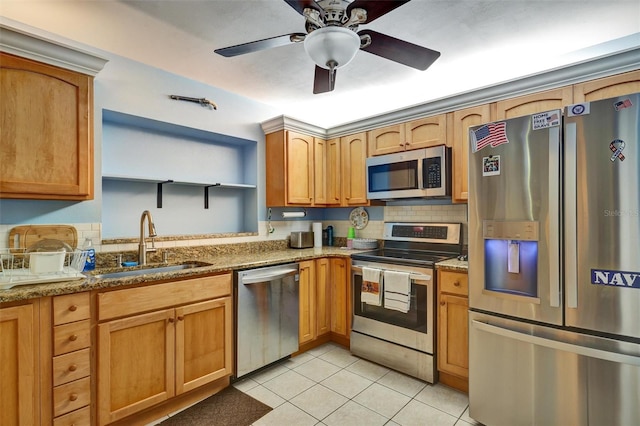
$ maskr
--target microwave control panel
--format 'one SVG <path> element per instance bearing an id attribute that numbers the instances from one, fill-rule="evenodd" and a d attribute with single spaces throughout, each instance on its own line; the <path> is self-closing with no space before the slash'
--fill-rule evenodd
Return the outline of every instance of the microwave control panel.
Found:
<path id="1" fill-rule="evenodd" d="M 424 159 L 423 168 L 423 184 L 425 188 L 442 188 L 442 170 L 441 157 L 433 157 Z"/>

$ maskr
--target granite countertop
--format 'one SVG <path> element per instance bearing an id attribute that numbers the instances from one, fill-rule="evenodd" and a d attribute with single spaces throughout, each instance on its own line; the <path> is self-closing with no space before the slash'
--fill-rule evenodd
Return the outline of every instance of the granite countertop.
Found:
<path id="1" fill-rule="evenodd" d="M 338 247 L 324 247 L 304 249 L 282 249 L 257 253 L 253 252 L 218 254 L 204 254 L 168 264 L 149 263 L 145 268 L 157 266 L 168 266 L 172 264 L 191 263 L 202 263 L 202 266 L 161 273 L 152 273 L 116 278 L 100 278 L 93 276 L 104 273 L 121 271 L 126 268 L 100 268 L 85 278 L 68 281 L 23 285 L 0 291 L 0 303 L 24 300 L 40 297 L 68 294 L 97 289 L 109 288 L 164 280 L 239 270 L 314 259 L 325 257 L 348 257 L 353 253 L 367 250 L 350 250 Z"/>
<path id="2" fill-rule="evenodd" d="M 468 273 L 468 261 L 459 260 L 456 258 L 452 258 L 454 259 L 450 259 L 440 262 L 436 263 L 436 269 L 443 270 Z"/>

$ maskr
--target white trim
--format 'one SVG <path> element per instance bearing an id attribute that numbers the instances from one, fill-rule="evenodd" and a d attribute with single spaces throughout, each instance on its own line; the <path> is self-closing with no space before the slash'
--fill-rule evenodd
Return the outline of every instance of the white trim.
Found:
<path id="1" fill-rule="evenodd" d="M 94 76 L 104 67 L 108 60 L 97 56 L 89 52 L 44 38 L 26 31 L 10 27 L 4 23 L 0 23 L 0 51 L 12 54 L 55 66 L 89 75 Z"/>

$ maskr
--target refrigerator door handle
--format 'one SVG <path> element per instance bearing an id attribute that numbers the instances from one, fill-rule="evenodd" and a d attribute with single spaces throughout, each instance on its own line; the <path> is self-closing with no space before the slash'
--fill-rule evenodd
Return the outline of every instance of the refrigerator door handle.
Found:
<path id="1" fill-rule="evenodd" d="M 549 303 L 551 307 L 560 307 L 560 234 L 561 230 L 560 225 L 560 214 L 551 214 L 549 218 L 549 281 L 550 285 L 549 292 Z M 560 188 L 561 177 L 560 166 L 560 148 L 560 131 L 549 130 L 549 186 L 548 190 L 549 194 L 549 212 L 560 211 L 561 207 L 560 202 L 561 197 Z M 557 115 L 561 115 L 560 110 Z"/>
<path id="2" fill-rule="evenodd" d="M 593 358 L 619 363 L 640 366 L 640 357 L 632 356 L 608 351 L 559 341 L 528 334 L 497 326 L 489 324 L 485 322 L 476 320 L 472 320 L 471 325 L 477 329 L 489 333 L 535 345 L 568 352 Z"/>
<path id="3" fill-rule="evenodd" d="M 564 232 L 565 280 L 566 302 L 567 308 L 577 308 L 578 304 L 577 273 L 577 219 L 578 215 L 577 208 L 577 195 L 576 191 L 577 185 L 577 144 L 576 123 L 566 123 L 565 128 L 565 166 L 564 215 L 565 223 Z"/>

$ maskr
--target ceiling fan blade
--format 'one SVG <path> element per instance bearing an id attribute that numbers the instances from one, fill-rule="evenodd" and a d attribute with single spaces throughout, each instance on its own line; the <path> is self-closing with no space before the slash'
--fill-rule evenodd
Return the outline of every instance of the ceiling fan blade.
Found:
<path id="1" fill-rule="evenodd" d="M 293 33 L 250 42 L 224 48 L 214 50 L 214 52 L 226 57 L 231 57 L 277 47 L 286 45 L 297 42 L 303 41 L 306 34 L 302 33 Z"/>
<path id="2" fill-rule="evenodd" d="M 314 82 L 314 86 L 313 93 L 318 94 L 333 91 L 335 86 L 335 82 L 336 70 L 331 71 L 316 65 L 315 70 Z"/>
<path id="3" fill-rule="evenodd" d="M 351 16 L 351 10 L 355 8 L 360 8 L 367 11 L 367 18 L 366 23 L 369 23 L 402 5 L 410 1 L 411 0 L 386 0 L 382 1 L 378 0 L 356 0 L 348 5 L 346 12 L 347 16 Z"/>
<path id="4" fill-rule="evenodd" d="M 367 46 L 360 49 L 370 53 L 413 68 L 424 71 L 436 61 L 440 56 L 439 52 L 411 43 L 380 33 L 369 30 L 364 30 L 357 32 L 361 37 L 367 35 L 371 37 L 371 43 Z"/>
<path id="5" fill-rule="evenodd" d="M 305 8 L 312 8 L 318 10 L 322 16 L 324 14 L 324 10 L 313 0 L 285 0 L 285 2 L 295 9 L 298 13 L 302 15 Z"/>

